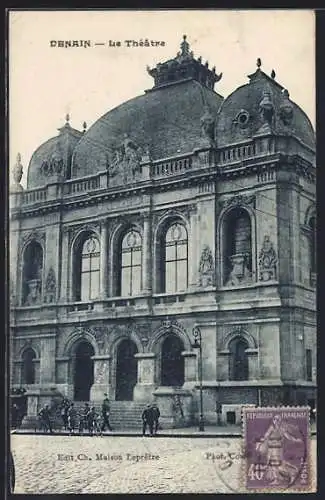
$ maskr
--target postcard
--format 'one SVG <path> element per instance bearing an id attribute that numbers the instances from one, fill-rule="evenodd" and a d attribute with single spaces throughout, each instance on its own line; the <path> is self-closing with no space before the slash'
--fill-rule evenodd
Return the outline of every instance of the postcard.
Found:
<path id="1" fill-rule="evenodd" d="M 316 254 L 315 17 L 313 10 L 13 10 L 8 11 L 8 70 L 9 196 L 10 405 L 9 489 L 16 494 L 211 493 L 304 493 L 317 491 Z"/>

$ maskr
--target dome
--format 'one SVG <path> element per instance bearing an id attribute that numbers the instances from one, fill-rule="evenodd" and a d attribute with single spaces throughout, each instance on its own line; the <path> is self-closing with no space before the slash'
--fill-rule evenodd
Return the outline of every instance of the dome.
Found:
<path id="1" fill-rule="evenodd" d="M 270 77 L 258 68 L 255 73 L 249 76 L 250 81 L 236 90 L 225 99 L 218 115 L 215 134 L 218 148 L 247 139 L 257 134 L 268 131 L 278 135 L 288 135 L 297 137 L 300 141 L 314 150 L 315 146 L 315 134 L 310 120 L 300 107 L 289 99 L 289 92 L 275 81 L 275 73 Z"/>
<path id="2" fill-rule="evenodd" d="M 27 180 L 27 189 L 31 189 L 43 186 L 47 184 L 70 176 L 71 160 L 72 153 L 76 145 L 79 141 L 83 134 L 79 131 L 71 127 L 68 122 L 69 118 L 67 115 L 67 121 L 65 125 L 58 129 L 60 134 L 48 140 L 36 149 L 31 158 L 28 169 Z"/>
<path id="3" fill-rule="evenodd" d="M 188 79 L 158 87 L 124 103 L 105 114 L 86 132 L 75 149 L 72 162 L 72 177 L 81 177 L 105 170 L 111 161 L 112 155 L 118 150 L 127 136 L 133 144 L 135 149 L 142 153 L 149 153 L 151 159 L 156 160 L 190 152 L 202 145 L 201 120 L 207 107 L 214 118 L 215 118 L 223 98 L 213 91 L 193 79 Z"/>

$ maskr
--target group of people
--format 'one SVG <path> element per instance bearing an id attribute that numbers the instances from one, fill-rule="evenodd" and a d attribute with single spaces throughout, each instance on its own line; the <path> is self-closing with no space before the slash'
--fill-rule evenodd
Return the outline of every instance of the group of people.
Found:
<path id="1" fill-rule="evenodd" d="M 142 431 L 143 437 L 146 433 L 147 426 L 149 429 L 149 435 L 151 436 L 156 435 L 159 428 L 159 423 L 160 411 L 157 405 L 158 404 L 152 403 L 154 404 L 147 404 L 147 405 L 142 414 L 143 427 Z"/>
<path id="2" fill-rule="evenodd" d="M 101 406 L 101 411 L 97 412 L 94 406 L 90 407 L 89 403 L 85 402 L 84 407 L 78 412 L 73 402 L 65 398 L 62 401 L 60 407 L 60 413 L 64 429 L 69 431 L 72 436 L 76 431 L 83 434 L 86 430 L 91 435 L 101 435 L 107 428 L 110 432 L 113 430 L 110 424 L 109 418 L 110 414 L 110 403 L 107 394 L 104 394 L 104 399 Z M 159 422 L 160 412 L 157 404 L 147 404 L 142 414 L 142 434 L 145 435 L 148 427 L 150 436 L 156 435 L 159 428 Z M 53 433 L 51 418 L 51 410 L 48 404 L 45 404 L 38 413 L 41 429 Z"/>
<path id="3" fill-rule="evenodd" d="M 79 433 L 83 433 L 87 429 L 90 435 L 98 434 L 102 434 L 106 428 L 112 432 L 112 428 L 109 421 L 110 406 L 107 394 L 104 394 L 105 397 L 102 404 L 100 413 L 97 412 L 94 406 L 90 407 L 89 403 L 86 402 L 79 415 L 75 408 L 74 403 L 67 400 L 64 400 L 62 404 L 61 415 L 63 422 L 64 428 L 72 434 L 78 428 Z"/>
<path id="4" fill-rule="evenodd" d="M 112 432 L 112 428 L 109 421 L 109 416 L 110 406 L 107 394 L 104 394 L 105 397 L 102 404 L 100 413 L 97 412 L 94 406 L 90 407 L 89 403 L 86 402 L 80 412 L 78 412 L 73 402 L 70 401 L 66 398 L 63 399 L 60 405 L 60 414 L 63 424 L 64 429 L 69 431 L 70 435 L 76 432 L 83 433 L 84 431 L 88 431 L 90 435 L 101 434 L 107 428 Z M 49 405 L 45 404 L 41 409 L 38 414 L 41 429 L 53 433 L 51 418 L 52 412 Z"/>

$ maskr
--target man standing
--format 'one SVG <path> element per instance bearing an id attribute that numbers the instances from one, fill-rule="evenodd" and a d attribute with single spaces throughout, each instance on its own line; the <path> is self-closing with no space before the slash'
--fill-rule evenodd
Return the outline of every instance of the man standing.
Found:
<path id="1" fill-rule="evenodd" d="M 153 432 L 154 418 L 153 410 L 150 404 L 147 404 L 147 405 L 142 414 L 143 428 L 142 433 L 143 437 L 145 435 L 147 426 L 149 426 L 150 437 L 151 436 L 153 436 Z"/>
<path id="2" fill-rule="evenodd" d="M 91 407 L 90 411 L 88 413 L 88 427 L 90 435 L 93 435 L 96 428 L 96 424 L 97 416 L 95 407 Z"/>
<path id="3" fill-rule="evenodd" d="M 42 426 L 46 427 L 45 428 L 45 430 L 49 430 L 49 431 L 52 435 L 53 431 L 51 425 L 50 418 L 50 414 L 49 405 L 47 404 L 40 410 L 39 415 L 39 416 L 41 419 Z"/>
<path id="4" fill-rule="evenodd" d="M 90 411 L 90 408 L 88 403 L 86 402 L 84 407 L 80 414 L 79 427 L 79 431 L 80 433 L 84 431 L 84 430 L 88 428 L 88 415 Z"/>
<path id="5" fill-rule="evenodd" d="M 70 435 L 73 433 L 76 426 L 76 421 L 77 413 L 73 402 L 72 402 L 68 410 L 68 429 L 70 433 Z"/>
<path id="6" fill-rule="evenodd" d="M 154 433 L 156 436 L 159 426 L 159 422 L 160 412 L 159 408 L 155 402 L 152 406 L 153 417 L 154 429 Z"/>
<path id="7" fill-rule="evenodd" d="M 104 431 L 106 426 L 111 432 L 112 430 L 112 428 L 109 422 L 110 406 L 109 400 L 107 394 L 105 393 L 104 395 L 105 397 L 102 404 L 102 421 L 101 432 L 103 432 Z"/>

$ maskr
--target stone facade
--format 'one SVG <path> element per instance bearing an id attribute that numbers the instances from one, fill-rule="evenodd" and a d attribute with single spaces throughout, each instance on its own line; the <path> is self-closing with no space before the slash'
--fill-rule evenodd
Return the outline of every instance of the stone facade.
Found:
<path id="1" fill-rule="evenodd" d="M 155 158 L 127 132 L 114 153 L 114 161 L 90 177 L 63 177 L 64 171 L 78 172 L 78 165 L 68 156 L 63 162 L 55 156 L 50 163 L 46 150 L 38 168 L 52 174 L 40 188 L 29 185 L 26 191 L 17 189 L 20 179 L 16 174 L 11 196 L 11 285 L 14 291 L 11 312 L 12 340 L 12 386 L 25 386 L 34 398 L 37 392 L 55 387 L 72 399 L 77 385 L 85 382 L 84 398 L 99 402 L 106 391 L 111 399 L 157 400 L 163 409 L 163 418 L 189 422 L 199 413 L 198 350 L 193 348 L 193 327 L 199 327 L 202 335 L 202 364 L 204 413 L 207 421 L 217 422 L 217 404 L 225 405 L 221 418 L 226 421 L 228 412 L 237 414 L 241 404 L 299 404 L 316 399 L 316 329 L 315 274 L 311 254 L 314 235 L 310 221 L 315 211 L 315 153 L 302 135 L 297 108 L 292 103 L 287 110 L 277 96 L 282 87 L 258 69 L 247 86 L 256 87 L 256 103 L 263 107 L 255 130 L 254 116 L 240 88 L 241 99 L 236 104 L 232 93 L 219 113 L 202 107 L 202 120 L 198 124 L 199 146 L 180 156 Z M 186 229 L 186 288 L 166 291 L 166 262 L 163 238 L 167 230 L 175 221 Z M 140 291 L 125 296 L 121 294 L 121 238 L 130 227 L 141 237 Z M 100 248 L 97 295 L 77 301 L 81 244 L 90 234 L 98 240 Z M 39 299 L 28 303 L 24 299 L 26 247 L 36 241 L 42 250 L 43 259 L 39 277 Z M 23 354 L 28 347 L 34 350 L 30 379 L 26 381 Z M 274 95 L 271 114 L 266 114 L 271 94 L 260 90 L 259 81 L 269 84 Z M 218 136 L 218 129 L 226 126 L 225 111 L 235 120 L 226 135 Z M 306 377 L 306 349 L 312 350 L 312 379 Z M 80 137 L 68 124 L 59 133 L 71 135 L 74 142 Z M 244 214 L 246 222 L 237 230 L 235 213 Z M 282 116 L 281 127 L 287 127 L 287 137 L 275 128 Z M 81 358 L 85 364 L 84 375 L 77 375 Z M 158 76 L 153 92 L 168 92 L 160 87 Z M 186 61 L 194 56 L 187 52 L 182 55 L 186 74 Z M 166 338 L 171 338 L 173 347 L 167 353 Z M 283 97 L 288 108 L 288 94 Z M 37 168 L 32 160 L 29 169 Z M 34 171 L 29 178 L 36 179 Z"/>

